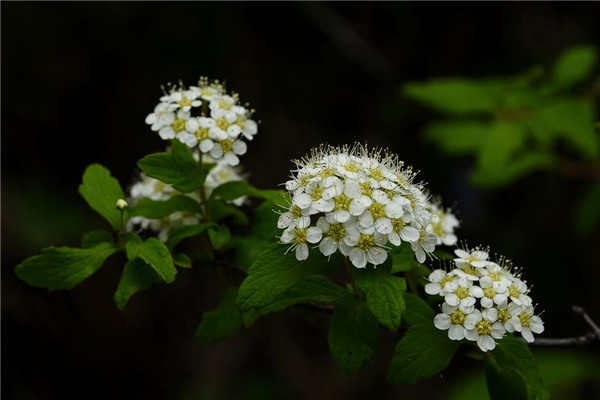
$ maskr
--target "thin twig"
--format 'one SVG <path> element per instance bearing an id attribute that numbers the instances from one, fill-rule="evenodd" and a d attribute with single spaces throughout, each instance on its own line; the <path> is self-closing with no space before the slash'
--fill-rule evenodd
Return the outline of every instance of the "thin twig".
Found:
<path id="1" fill-rule="evenodd" d="M 533 346 L 553 346 L 562 347 L 583 346 L 587 346 L 595 344 L 600 344 L 600 329 L 597 324 L 593 321 L 582 307 L 578 306 L 573 306 L 573 312 L 581 316 L 587 324 L 591 327 L 592 331 L 580 336 L 564 338 L 536 338 L 534 342 L 529 344 Z"/>

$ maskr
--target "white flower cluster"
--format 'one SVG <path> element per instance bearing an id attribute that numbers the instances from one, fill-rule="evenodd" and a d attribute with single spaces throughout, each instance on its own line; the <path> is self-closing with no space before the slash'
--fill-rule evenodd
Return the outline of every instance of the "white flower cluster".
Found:
<path id="1" fill-rule="evenodd" d="M 280 239 L 283 244 L 291 244 L 290 249 L 295 249 L 297 260 L 308 258 L 308 244 L 317 244 L 322 254 L 328 256 L 338 251 L 349 258 L 355 267 L 364 268 L 368 262 L 374 265 L 382 264 L 388 258 L 389 244 L 399 246 L 404 241 L 410 244 L 419 262 L 424 262 L 427 254 L 433 252 L 438 241 L 431 224 L 432 217 L 422 185 L 413 183 L 415 175 L 411 168 L 404 168 L 403 163 L 396 157 L 376 150 L 371 151 L 359 144 L 351 148 L 324 146 L 313 150 L 311 155 L 295 162 L 297 169 L 293 171 L 292 177 L 285 185 L 292 199 L 289 209 L 280 215 L 278 227 L 284 229 Z"/>
<path id="2" fill-rule="evenodd" d="M 449 339 L 476 341 L 481 351 L 489 351 L 494 349 L 496 345 L 495 339 L 501 339 L 506 332 L 519 332 L 527 342 L 534 342 L 533 333 L 541 333 L 544 329 L 543 322 L 539 316 L 534 315 L 534 309 L 526 282 L 521 280 L 519 274 L 513 274 L 511 263 L 502 258 L 496 263 L 488 260 L 488 252 L 476 248 L 472 250 L 455 249 L 455 253 L 458 258 L 454 259 L 455 268 L 448 272 L 438 268 L 429 275 L 429 282 L 425 287 L 426 293 L 443 296 L 442 312 L 434 318 L 434 325 L 441 330 L 448 330 Z"/>
<path id="3" fill-rule="evenodd" d="M 201 222 L 201 216 L 190 212 L 179 212 L 179 211 L 161 219 L 151 219 L 139 216 L 132 217 L 128 222 L 128 229 L 131 230 L 136 226 L 144 229 L 149 229 L 157 232 L 159 240 L 166 242 L 168 236 L 171 231 L 179 226 L 197 224 Z M 129 196 L 129 204 L 133 205 L 143 198 L 149 198 L 153 200 L 167 200 L 176 195 L 186 195 L 201 203 L 201 196 L 199 191 L 188 193 L 182 193 L 178 191 L 171 186 L 153 178 L 149 177 L 142 173 L 140 181 L 131 186 Z M 223 160 L 216 161 L 207 156 L 203 156 L 203 163 L 216 163 L 216 166 L 209 172 L 204 185 L 205 196 L 209 196 L 216 187 L 226 182 L 233 181 L 245 180 L 238 167 L 232 167 Z M 232 201 L 232 203 L 238 206 L 242 205 L 246 199 L 246 195 Z M 199 159 L 199 153 L 193 155 Z"/>
<path id="4" fill-rule="evenodd" d="M 201 78 L 198 85 L 185 88 L 181 85 L 172 87 L 169 92 L 160 98 L 160 103 L 155 107 L 154 112 L 146 116 L 146 123 L 165 140 L 176 138 L 190 147 L 198 147 L 203 154 L 209 154 L 214 160 L 224 159 L 229 165 L 234 166 L 239 164 L 238 156 L 247 153 L 247 144 L 241 139 L 252 140 L 257 131 L 257 124 L 251 117 L 253 111 L 239 104 L 239 99 L 237 93 L 227 94 L 224 86 L 217 81 L 209 82 L 207 78 Z"/>

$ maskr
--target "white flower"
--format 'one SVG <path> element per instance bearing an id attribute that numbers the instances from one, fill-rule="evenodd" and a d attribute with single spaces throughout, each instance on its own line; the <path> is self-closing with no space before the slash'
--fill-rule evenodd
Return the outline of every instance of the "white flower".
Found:
<path id="1" fill-rule="evenodd" d="M 496 345 L 495 339 L 501 339 L 504 335 L 506 331 L 503 325 L 499 322 L 497 322 L 498 313 L 496 309 L 493 308 L 482 312 L 476 309 L 469 315 L 466 317 L 464 325 L 466 329 L 465 336 L 468 340 L 475 341 L 482 351 L 490 351 L 494 349 Z"/>
<path id="2" fill-rule="evenodd" d="M 487 266 L 488 262 L 487 260 L 489 256 L 488 252 L 479 250 L 474 250 L 470 252 L 460 249 L 455 249 L 455 254 L 459 257 L 454 259 L 455 262 L 458 268 L 465 269 L 470 267 L 481 268 Z"/>
<path id="3" fill-rule="evenodd" d="M 451 283 L 453 282 L 458 278 L 453 274 L 447 272 L 441 269 L 437 269 L 432 272 L 429 276 L 430 283 L 425 285 L 425 292 L 432 295 L 438 295 L 445 296 L 451 289 Z"/>
<path id="4" fill-rule="evenodd" d="M 295 249 L 296 257 L 298 261 L 301 261 L 307 259 L 309 254 L 307 243 L 316 243 L 320 241 L 322 237 L 322 231 L 316 227 L 309 227 L 310 223 L 310 217 L 301 217 L 294 227 L 288 227 L 282 234 L 280 239 L 283 244 L 293 243 L 289 250 Z"/>
<path id="5" fill-rule="evenodd" d="M 426 258 L 426 254 L 429 254 L 433 252 L 437 243 L 437 238 L 431 231 L 431 227 L 429 224 L 425 229 L 421 228 L 419 231 L 419 237 L 417 241 L 411 242 L 411 247 L 415 253 L 417 260 L 421 263 L 425 262 Z"/>
<path id="6" fill-rule="evenodd" d="M 441 330 L 448 330 L 448 335 L 451 340 L 461 340 L 465 338 L 465 326 L 464 326 L 467 316 L 474 310 L 471 308 L 465 308 L 456 306 L 452 306 L 446 303 L 442 303 L 442 309 L 443 313 L 437 314 L 434 320 L 434 325 Z"/>
<path id="7" fill-rule="evenodd" d="M 354 219 L 342 224 L 335 221 L 328 222 L 326 217 L 320 217 L 316 224 L 322 231 L 324 236 L 319 245 L 319 249 L 323 255 L 328 256 L 335 253 L 338 249 L 345 256 L 349 256 L 351 248 L 345 241 L 349 234 L 354 228 L 355 223 Z"/>
<path id="8" fill-rule="evenodd" d="M 541 334 L 544 330 L 544 324 L 540 317 L 533 315 L 534 311 L 533 306 L 526 306 L 521 308 L 521 312 L 511 318 L 510 324 L 515 331 L 520 332 L 525 340 L 530 343 L 534 341 L 533 333 Z"/>
<path id="9" fill-rule="evenodd" d="M 507 296 L 508 292 L 504 291 L 500 292 L 494 288 L 494 282 L 491 277 L 487 276 L 483 276 L 479 281 L 479 287 L 473 290 L 474 296 L 481 299 L 481 305 L 485 308 L 490 308 L 494 306 L 494 304 L 498 305 L 507 301 Z"/>
<path id="10" fill-rule="evenodd" d="M 465 279 L 460 279 L 460 278 L 446 284 L 445 289 L 445 296 L 444 298 L 447 303 L 452 306 L 456 306 L 460 305 L 464 307 L 470 307 L 474 305 L 476 301 L 475 296 L 478 287 L 473 285 L 472 281 Z"/>
<path id="11" fill-rule="evenodd" d="M 432 202 L 428 202 L 428 206 L 427 208 L 432 214 L 432 218 L 431 223 L 433 228 L 433 232 L 437 237 L 438 241 L 437 244 L 439 245 L 443 244 L 447 246 L 451 246 L 455 245 L 458 239 L 454 232 L 454 230 L 458 228 L 460 224 L 457 218 L 452 213 L 450 210 L 445 210 L 440 206 L 441 201 L 438 199 Z"/>

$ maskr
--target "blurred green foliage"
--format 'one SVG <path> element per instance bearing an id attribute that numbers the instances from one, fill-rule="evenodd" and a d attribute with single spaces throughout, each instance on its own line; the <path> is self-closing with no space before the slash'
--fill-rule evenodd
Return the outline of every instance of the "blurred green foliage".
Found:
<path id="1" fill-rule="evenodd" d="M 479 187 L 493 188 L 507 185 L 520 178 L 537 170 L 558 170 L 570 174 L 590 174 L 600 176 L 600 138 L 594 127 L 596 119 L 596 101 L 600 87 L 600 80 L 591 81 L 598 58 L 597 51 L 592 45 L 579 45 L 562 53 L 549 69 L 537 66 L 515 76 L 481 79 L 451 78 L 409 83 L 403 86 L 403 94 L 446 115 L 447 119 L 433 123 L 425 128 L 425 138 L 450 156 L 473 156 L 476 161 L 471 177 L 473 183 Z"/>

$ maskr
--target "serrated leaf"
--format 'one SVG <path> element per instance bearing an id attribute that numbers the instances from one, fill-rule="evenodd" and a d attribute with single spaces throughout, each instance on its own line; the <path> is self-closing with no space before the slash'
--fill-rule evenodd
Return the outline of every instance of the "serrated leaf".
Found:
<path id="1" fill-rule="evenodd" d="M 404 384 L 414 382 L 423 378 L 433 377 L 447 367 L 460 344 L 459 341 L 450 340 L 446 331 L 439 330 L 433 324 L 433 319 L 427 322 L 411 325 L 396 347 L 388 372 L 388 379 L 391 383 Z"/>
<path id="2" fill-rule="evenodd" d="M 208 342 L 220 341 L 229 337 L 241 328 L 243 321 L 243 316 L 236 308 L 235 303 L 238 292 L 236 288 L 232 288 L 224 292 L 220 302 L 216 310 L 203 313 L 202 320 L 196 331 L 196 338 L 201 341 Z"/>
<path id="3" fill-rule="evenodd" d="M 366 294 L 367 298 L 367 304 L 371 312 L 384 327 L 396 332 L 400 325 L 402 314 L 406 307 L 404 300 L 404 296 L 406 289 L 406 282 L 404 278 L 395 276 L 388 272 L 391 268 L 391 259 L 387 258 L 388 269 L 384 264 L 375 268 L 370 265 L 363 269 L 356 269 L 354 272 L 354 279 L 358 288 Z"/>
<path id="4" fill-rule="evenodd" d="M 337 303 L 340 298 L 348 294 L 347 290 L 331 281 L 330 279 L 322 276 L 312 276 L 296 283 L 279 296 L 274 302 L 263 308 L 257 310 L 259 315 L 264 315 L 281 311 L 291 306 L 302 304 L 312 303 L 324 305 L 332 305 Z"/>
<path id="5" fill-rule="evenodd" d="M 90 276 L 103 265 L 104 261 L 119 249 L 112 243 L 100 243 L 92 247 L 83 249 L 64 247 L 57 248 L 51 247 L 42 250 L 42 254 L 28 258 L 15 268 L 15 272 L 18 277 L 34 287 L 46 287 L 50 290 L 63 289 L 71 289 Z"/>
<path id="6" fill-rule="evenodd" d="M 101 243 L 112 243 L 114 242 L 112 233 L 105 230 L 94 230 L 83 234 L 81 242 L 81 248 L 90 248 L 95 246 Z"/>
<path id="7" fill-rule="evenodd" d="M 146 175 L 172 185 L 176 189 L 185 193 L 192 192 L 202 187 L 208 174 L 215 164 L 201 164 L 195 160 L 190 149 L 175 138 L 171 141 L 172 153 L 159 153 L 151 154 L 138 161 L 137 165 Z"/>
<path id="8" fill-rule="evenodd" d="M 573 47 L 562 53 L 555 63 L 552 73 L 553 84 L 560 88 L 567 88 L 588 78 L 592 72 L 597 60 L 597 52 L 593 45 L 581 45 Z"/>
<path id="9" fill-rule="evenodd" d="M 489 128 L 489 123 L 475 120 L 459 120 L 455 121 L 446 121 L 433 123 L 427 126 L 425 130 L 425 136 L 428 141 L 442 148 L 448 155 L 468 155 L 477 153 Z"/>
<path id="10" fill-rule="evenodd" d="M 190 197 L 183 195 L 176 195 L 166 200 L 153 200 L 149 198 L 143 198 L 129 208 L 130 216 L 140 216 L 152 219 L 161 219 L 179 211 L 185 211 L 200 215 L 202 211 L 201 205 L 195 200 Z"/>
<path id="11" fill-rule="evenodd" d="M 226 225 L 220 225 L 220 226 L 209 228 L 208 232 L 210 241 L 214 249 L 222 249 L 226 247 L 230 244 L 231 238 L 231 233 L 229 229 Z"/>
<path id="12" fill-rule="evenodd" d="M 414 82 L 405 85 L 403 91 L 406 96 L 444 112 L 456 114 L 493 113 L 500 104 L 500 100 L 502 93 L 507 84 L 501 80 L 473 80 L 458 78 L 449 78 L 447 79 L 438 79 L 420 83 Z"/>
<path id="13" fill-rule="evenodd" d="M 127 256 L 130 261 L 136 258 L 140 258 L 152 267 L 156 272 L 166 283 L 170 283 L 174 281 L 177 271 L 174 265 L 172 257 L 167 247 L 161 242 L 155 238 L 150 238 L 144 241 L 136 235 L 131 233 L 126 236 L 126 246 Z"/>
<path id="14" fill-rule="evenodd" d="M 526 399 L 545 399 L 549 398 L 549 394 L 544 387 L 540 377 L 538 367 L 528 346 L 524 341 L 511 335 L 508 335 L 498 342 L 497 346 L 490 357 L 493 357 L 498 369 L 502 372 L 502 376 L 507 376 L 516 377 L 512 372 L 505 372 L 506 369 L 516 371 L 521 378 L 526 388 L 527 395 Z M 490 392 L 493 399 L 501 398 L 502 393 L 499 394 Z M 497 389 L 497 385 L 491 385 Z"/>
<path id="15" fill-rule="evenodd" d="M 196 236 L 201 234 L 211 227 L 216 226 L 216 224 L 212 223 L 202 223 L 204 224 L 186 225 L 176 228 L 170 232 L 169 236 L 166 242 L 167 247 L 169 250 L 173 250 L 177 244 L 178 244 L 183 240 L 190 237 Z"/>
<path id="16" fill-rule="evenodd" d="M 185 268 L 190 268 L 192 267 L 192 263 L 190 259 L 186 254 L 180 253 L 173 256 L 173 258 L 174 264 L 180 267 Z"/>
<path id="17" fill-rule="evenodd" d="M 154 269 L 140 258 L 133 259 L 135 260 L 128 261 L 123 270 L 121 278 L 114 296 L 115 303 L 120 310 L 123 310 L 131 297 L 135 294 L 149 288 L 159 280 L 159 276 Z"/>
<path id="18" fill-rule="evenodd" d="M 84 198 L 92 209 L 96 211 L 105 219 L 106 219 L 114 230 L 119 229 L 121 216 L 119 211 L 116 207 L 117 200 L 126 198 L 117 180 L 111 176 L 109 170 L 99 164 L 93 164 L 87 167 L 83 175 L 82 182 L 79 187 L 79 192 Z M 126 209 L 123 216 L 123 224 L 127 223 L 128 214 Z"/>
<path id="19" fill-rule="evenodd" d="M 433 308 L 424 300 L 418 296 L 414 294 L 410 293 L 405 293 L 404 298 L 406 305 L 406 309 L 403 314 L 404 321 L 408 324 L 411 325 L 428 322 L 433 320 L 436 314 Z"/>
<path id="20" fill-rule="evenodd" d="M 359 370 L 372 360 L 379 346 L 380 338 L 379 326 L 376 319 L 369 310 L 368 306 L 364 303 L 358 301 L 352 296 L 348 295 L 342 299 L 336 307 L 331 319 L 328 335 L 328 341 L 331 353 L 342 371 L 349 375 Z"/>
<path id="21" fill-rule="evenodd" d="M 339 258 L 334 256 L 329 259 L 314 250 L 305 261 L 298 261 L 293 251 L 286 254 L 287 246 L 276 243 L 256 258 L 248 270 L 248 276 L 241 285 L 237 303 L 238 309 L 242 312 L 265 307 L 275 301 L 280 295 L 297 282 L 316 274 L 327 274 L 339 266 Z"/>

